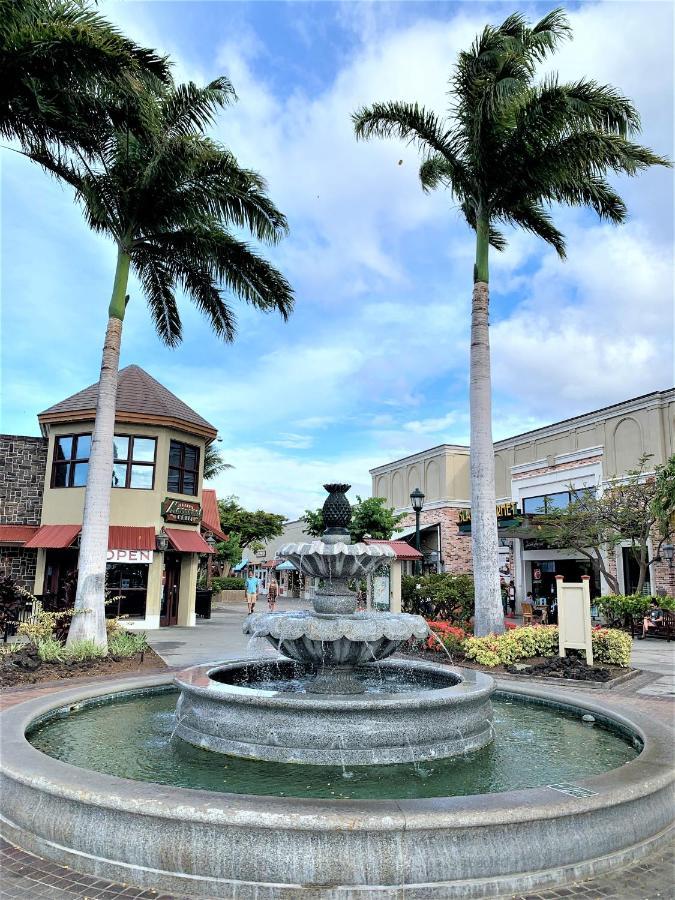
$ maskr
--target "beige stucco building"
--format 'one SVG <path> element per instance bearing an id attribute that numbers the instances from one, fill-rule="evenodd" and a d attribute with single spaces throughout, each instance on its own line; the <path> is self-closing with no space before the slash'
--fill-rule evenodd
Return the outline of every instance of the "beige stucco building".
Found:
<path id="1" fill-rule="evenodd" d="M 118 598 L 108 611 L 126 616 L 129 627 L 151 628 L 163 625 L 194 625 L 197 574 L 200 555 L 211 552 L 203 535 L 214 534 L 219 541 L 225 537 L 220 530 L 215 493 L 202 488 L 205 447 L 216 437 L 216 429 L 137 365 L 120 370 L 117 396 L 114 445 L 115 460 L 111 494 L 107 576 L 108 596 Z M 47 452 L 39 525 L 23 532 L 22 554 L 36 553 L 33 590 L 36 595 L 73 591 L 97 392 L 94 384 L 37 415 Z M 7 544 L 19 534 L 15 525 L 0 525 L 0 543 Z"/>
<path id="2" fill-rule="evenodd" d="M 664 463 L 675 451 L 675 389 L 659 391 L 495 442 L 496 497 L 498 502 L 514 502 L 520 512 L 537 512 L 544 501 L 565 505 L 570 483 L 575 487 L 593 486 L 601 489 L 606 482 L 637 466 L 642 455 L 649 454 L 648 469 Z M 408 494 L 418 486 L 426 496 L 421 518 L 422 544 L 427 566 L 440 571 L 467 572 L 471 570 L 470 536 L 460 533 L 460 519 L 470 515 L 469 447 L 445 444 L 371 469 L 373 495 L 384 497 L 396 510 L 407 514 L 402 530 L 409 535 L 415 523 Z M 519 600 L 529 591 L 542 594 L 551 590 L 557 573 L 569 579 L 590 573 L 596 595 L 607 588 L 586 560 L 572 551 L 555 551 L 544 548 L 531 539 L 500 537 L 500 566 L 505 577 L 514 579 Z M 666 561 L 652 565 L 650 589 L 675 593 L 675 571 Z M 629 553 L 617 552 L 615 563 L 620 585 L 629 593 L 635 577 Z"/>

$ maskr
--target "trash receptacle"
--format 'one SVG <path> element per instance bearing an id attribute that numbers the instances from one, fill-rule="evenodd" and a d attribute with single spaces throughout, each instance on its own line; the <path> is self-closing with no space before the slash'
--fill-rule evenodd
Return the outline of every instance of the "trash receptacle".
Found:
<path id="1" fill-rule="evenodd" d="M 211 617 L 212 595 L 213 593 L 212 589 L 197 589 L 196 593 L 195 612 L 197 617 L 201 617 L 209 620 Z"/>

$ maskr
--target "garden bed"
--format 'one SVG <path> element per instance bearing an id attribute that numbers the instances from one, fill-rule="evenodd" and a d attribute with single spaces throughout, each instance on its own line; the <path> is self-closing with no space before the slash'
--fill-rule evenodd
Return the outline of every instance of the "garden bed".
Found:
<path id="1" fill-rule="evenodd" d="M 143 674 L 159 669 L 166 669 L 166 664 L 152 649 L 148 648 L 131 656 L 118 658 L 110 656 L 69 662 L 51 661 L 44 661 L 39 658 L 35 649 L 27 646 L 25 650 L 19 650 L 3 655 L 0 659 L 0 688 L 18 687 L 65 679 L 84 677 L 111 676 L 117 677 L 136 673 Z"/>

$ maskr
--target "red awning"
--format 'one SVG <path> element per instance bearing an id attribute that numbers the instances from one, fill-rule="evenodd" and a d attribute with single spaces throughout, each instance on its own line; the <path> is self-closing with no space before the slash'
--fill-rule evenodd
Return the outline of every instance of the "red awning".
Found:
<path id="1" fill-rule="evenodd" d="M 154 527 L 114 526 L 109 526 L 108 550 L 154 550 L 156 545 Z"/>
<path id="2" fill-rule="evenodd" d="M 390 547 L 394 550 L 397 559 L 404 560 L 415 560 L 423 558 L 423 554 L 413 547 L 401 540 L 389 540 L 368 539 L 364 540 L 366 544 L 373 544 L 386 545 Z"/>
<path id="3" fill-rule="evenodd" d="M 164 530 L 173 548 L 178 551 L 188 553 L 206 554 L 215 552 L 209 546 L 199 532 L 185 530 L 172 528 L 165 528 Z"/>
<path id="4" fill-rule="evenodd" d="M 73 542 L 81 530 L 81 525 L 67 524 L 69 525 L 43 525 L 31 539 L 26 542 L 25 547 L 30 548 L 61 549 L 69 547 Z"/>
<path id="5" fill-rule="evenodd" d="M 16 544 L 23 545 L 35 535 L 39 529 L 39 526 L 16 525 L 0 525 L 0 543 L 5 544 Z"/>
<path id="6" fill-rule="evenodd" d="M 222 532 L 217 501 L 216 491 L 212 489 L 203 489 L 202 494 L 202 515 L 201 526 L 203 530 L 209 531 L 214 534 L 217 539 L 221 541 L 228 541 L 229 537 Z"/>

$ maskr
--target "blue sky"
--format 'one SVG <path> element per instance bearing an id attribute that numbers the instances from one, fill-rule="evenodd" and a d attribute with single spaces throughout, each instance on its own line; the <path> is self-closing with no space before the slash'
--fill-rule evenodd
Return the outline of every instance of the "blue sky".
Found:
<path id="1" fill-rule="evenodd" d="M 551 4 L 413 3 L 142 2 L 110 0 L 99 7 L 135 39 L 172 55 L 177 78 L 202 82 L 223 73 L 232 79 L 240 101 L 221 115 L 214 134 L 268 179 L 270 194 L 290 220 L 291 236 L 268 253 L 296 288 L 296 311 L 288 324 L 238 305 L 239 335 L 235 345 L 219 344 L 188 302 L 183 302 L 184 342 L 176 351 L 164 348 L 155 337 L 138 285 L 131 284 L 121 362 L 141 365 L 218 426 L 223 454 L 235 467 L 216 482 L 219 494 L 237 493 L 244 503 L 293 516 L 321 502 L 323 481 L 350 479 L 354 493 L 370 493 L 369 468 L 442 442 L 468 442 L 468 334 L 474 240 L 447 195 L 424 196 L 418 185 L 416 151 L 397 142 L 356 143 L 349 116 L 357 106 L 381 99 L 416 100 L 442 113 L 452 61 L 486 22 L 498 22 L 516 7 L 538 19 Z M 673 384 L 672 171 L 653 170 L 639 178 L 618 182 L 632 217 L 620 230 L 602 225 L 587 211 L 555 211 L 568 239 L 568 260 L 562 264 L 545 245 L 524 234 L 513 234 L 508 251 L 491 259 L 492 332 L 495 438 L 502 437 Z M 37 434 L 36 412 L 96 380 L 114 268 L 114 247 L 87 229 L 68 191 L 15 154 L 1 153 L 2 431 Z M 576 37 L 541 71 L 557 69 L 564 80 L 586 75 L 617 86 L 636 103 L 643 119 L 643 143 L 673 156 L 673 8 L 669 3 L 587 3 L 567 6 Z"/>

